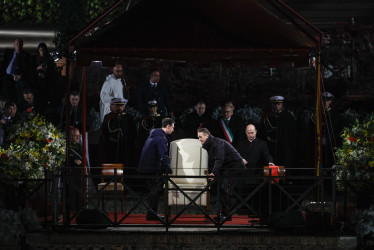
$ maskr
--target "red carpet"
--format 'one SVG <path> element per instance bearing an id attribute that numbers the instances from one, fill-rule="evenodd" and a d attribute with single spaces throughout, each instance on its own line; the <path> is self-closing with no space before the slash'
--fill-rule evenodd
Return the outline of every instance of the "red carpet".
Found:
<path id="1" fill-rule="evenodd" d="M 183 224 L 193 225 L 194 224 L 199 225 L 210 224 L 214 224 L 210 220 L 203 215 L 180 215 L 172 224 L 184 225 Z M 120 223 L 123 224 L 159 224 L 162 222 L 156 221 L 147 221 L 144 214 L 131 214 Z M 232 221 L 225 222 L 225 224 L 242 225 L 247 225 L 252 224 L 248 222 L 249 218 L 245 215 L 236 215 L 238 216 L 233 216 Z M 119 212 L 117 215 L 117 221 L 121 220 L 125 214 Z M 112 221 L 114 220 L 114 213 L 109 212 L 108 214 Z M 253 223 L 259 222 L 259 219 L 255 218 L 250 218 Z M 175 215 L 171 215 L 169 218 L 169 222 L 175 218 Z M 211 218 L 213 218 L 217 215 L 211 215 Z"/>
<path id="2" fill-rule="evenodd" d="M 211 221 L 203 215 L 182 215 L 176 219 L 172 224 L 181 225 L 214 225 Z M 161 221 L 147 221 L 144 214 L 132 214 L 127 217 L 123 220 L 122 219 L 125 214 L 123 213 L 117 213 L 117 221 L 122 220 L 120 224 L 161 224 Z M 245 215 L 237 215 L 232 217 L 232 221 L 225 222 L 226 225 L 244 225 L 259 224 L 259 218 L 249 218 Z M 114 220 L 114 213 L 109 211 L 108 215 L 113 222 Z M 175 215 L 171 215 L 169 218 L 169 222 L 175 218 Z M 76 224 L 75 219 L 76 218 L 72 218 L 71 224 Z M 44 217 L 38 217 L 41 222 L 44 220 Z M 209 215 L 212 219 L 217 215 Z M 52 219 L 49 215 L 47 220 L 51 221 Z M 251 223 L 249 221 L 250 219 Z"/>

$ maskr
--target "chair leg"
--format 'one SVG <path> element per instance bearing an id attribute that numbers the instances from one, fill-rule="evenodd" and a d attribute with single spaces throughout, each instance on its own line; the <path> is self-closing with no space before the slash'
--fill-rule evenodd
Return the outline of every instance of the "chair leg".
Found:
<path id="1" fill-rule="evenodd" d="M 210 210 L 210 193 L 211 192 L 207 191 L 206 198 L 207 199 L 206 202 L 207 206 L 206 204 L 206 213 L 209 214 Z"/>
<path id="2" fill-rule="evenodd" d="M 105 208 L 104 210 L 105 207 L 105 203 L 104 205 L 105 201 L 104 195 L 103 191 L 101 195 L 102 206 L 102 210 L 105 211 Z"/>
<path id="3" fill-rule="evenodd" d="M 164 211 L 168 211 L 167 210 L 170 206 L 171 205 L 167 203 L 169 202 L 165 199 L 168 199 L 168 194 L 165 188 L 164 193 L 164 202 L 165 200 L 164 205 Z M 169 214 L 170 216 L 170 213 Z"/>
<path id="4" fill-rule="evenodd" d="M 122 189 L 121 194 L 121 211 L 123 214 L 124 210 L 124 192 Z"/>
<path id="5" fill-rule="evenodd" d="M 101 199 L 101 195 L 97 195 L 97 207 L 100 207 Z"/>

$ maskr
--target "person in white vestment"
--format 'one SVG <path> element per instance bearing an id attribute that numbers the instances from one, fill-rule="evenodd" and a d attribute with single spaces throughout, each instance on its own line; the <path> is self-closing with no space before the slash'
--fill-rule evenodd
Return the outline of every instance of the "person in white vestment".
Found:
<path id="1" fill-rule="evenodd" d="M 123 68 L 121 64 L 117 63 L 116 63 L 113 69 L 113 74 L 107 76 L 105 81 L 101 89 L 100 96 L 100 113 L 101 123 L 103 120 L 105 115 L 109 113 L 110 111 L 110 103 L 113 98 L 123 98 L 123 91 L 124 79 L 122 79 L 123 72 Z"/>

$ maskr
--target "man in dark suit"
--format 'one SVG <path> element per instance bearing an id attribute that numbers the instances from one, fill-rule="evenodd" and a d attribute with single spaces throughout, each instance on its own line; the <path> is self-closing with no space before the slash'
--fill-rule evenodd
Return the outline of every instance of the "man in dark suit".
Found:
<path id="1" fill-rule="evenodd" d="M 240 116 L 234 114 L 234 109 L 235 107 L 231 104 L 228 103 L 223 106 L 222 112 L 222 116 L 218 118 L 218 119 L 215 124 L 215 127 L 214 132 L 215 136 L 225 140 L 229 142 L 231 144 L 236 148 L 237 144 L 243 139 L 244 139 L 244 132 L 243 132 L 245 128 L 244 123 L 241 118 Z"/>
<path id="2" fill-rule="evenodd" d="M 82 170 L 83 162 L 82 146 L 79 141 L 80 141 L 81 135 L 78 128 L 71 127 L 70 130 L 70 165 L 67 191 L 68 189 L 67 210 L 77 212 L 82 208 L 82 174 L 83 174 Z"/>
<path id="3" fill-rule="evenodd" d="M 27 85 L 30 78 L 30 66 L 31 64 L 30 55 L 23 50 L 23 39 L 16 38 L 14 44 L 14 50 L 9 50 L 5 52 L 4 60 L 2 62 L 0 69 L 0 76 L 2 84 L 2 90 L 5 96 L 9 101 L 13 101 L 20 105 L 23 99 L 23 92 L 25 85 Z"/>
<path id="4" fill-rule="evenodd" d="M 184 131 L 186 135 L 187 138 L 196 138 L 196 131 L 197 129 L 203 127 L 212 130 L 212 126 L 213 124 L 212 120 L 211 115 L 206 112 L 206 105 L 203 101 L 199 101 L 194 107 L 196 112 L 191 113 L 187 115 L 186 120 L 184 126 Z"/>
<path id="5" fill-rule="evenodd" d="M 20 106 L 19 109 L 23 114 L 44 114 L 43 112 L 43 108 L 36 99 L 32 90 L 28 88 L 25 88 L 23 92 L 23 99 L 19 106 Z"/>
<path id="6" fill-rule="evenodd" d="M 146 216 L 146 220 L 151 221 L 163 221 L 165 218 L 157 213 L 159 199 L 162 194 L 164 182 L 162 177 L 166 174 L 171 174 L 172 170 L 170 164 L 169 154 L 170 136 L 174 132 L 175 121 L 170 118 L 164 118 L 162 121 L 162 127 L 153 129 L 146 141 L 142 150 L 137 171 L 142 174 L 146 175 L 144 182 L 149 191 L 148 198 L 149 208 Z M 150 177 L 147 176 L 154 176 Z"/>
<path id="7" fill-rule="evenodd" d="M 219 179 L 219 184 L 220 194 L 219 199 L 220 213 L 216 220 L 219 221 L 226 221 L 231 220 L 230 214 L 235 207 L 236 203 L 236 196 L 238 193 L 238 186 L 240 182 L 239 176 L 242 176 L 245 168 L 242 157 L 240 155 L 232 145 L 225 140 L 212 136 L 207 128 L 199 128 L 197 131 L 198 139 L 202 144 L 202 148 L 206 149 L 208 153 L 208 157 L 209 175 L 211 179 L 218 177 L 224 177 Z"/>
<path id="8" fill-rule="evenodd" d="M 273 162 L 273 158 L 269 151 L 268 147 L 265 141 L 264 141 L 256 137 L 257 133 L 256 127 L 252 123 L 246 126 L 245 134 L 248 138 L 238 143 L 237 149 L 240 154 L 243 158 L 247 169 L 248 176 L 262 176 L 263 172 L 262 167 L 265 165 L 274 166 Z"/>
<path id="9" fill-rule="evenodd" d="M 12 113 L 15 107 L 15 104 L 12 102 L 6 102 L 3 109 L 1 110 L 0 111 L 0 145 L 2 145 L 3 144 L 5 140 L 7 135 L 6 134 L 7 126 L 11 125 L 13 122 L 13 118 Z"/>
<path id="10" fill-rule="evenodd" d="M 80 102 L 80 95 L 78 91 L 74 90 L 72 91 L 71 91 L 69 100 L 70 104 L 70 126 L 72 126 L 79 129 L 79 130 L 82 134 L 83 128 L 83 113 L 82 106 Z M 59 113 L 60 119 L 59 126 L 61 129 L 65 129 L 66 125 L 66 104 L 62 104 L 58 111 Z"/>
<path id="11" fill-rule="evenodd" d="M 157 101 L 158 107 L 158 111 L 162 118 L 169 116 L 173 118 L 173 113 L 171 107 L 169 96 L 166 87 L 162 84 L 159 83 L 160 77 L 160 71 L 156 69 L 151 70 L 150 78 L 149 82 L 141 86 L 138 92 L 137 100 L 138 106 L 143 115 L 148 114 L 148 102 L 152 100 Z"/>
<path id="12" fill-rule="evenodd" d="M 275 166 L 273 162 L 273 158 L 269 151 L 268 147 L 266 142 L 256 137 L 257 133 L 256 127 L 252 124 L 246 125 L 245 135 L 246 133 L 247 138 L 239 142 L 237 149 L 241 156 L 243 157 L 244 163 L 246 166 L 246 177 L 244 184 L 241 189 L 241 193 L 244 199 L 250 194 L 251 194 L 256 187 L 262 182 L 263 170 L 263 166 L 267 165 L 269 166 Z M 259 192 L 253 195 L 249 203 L 253 209 L 257 210 L 257 212 L 264 221 L 267 216 L 266 212 L 268 208 L 267 197 L 264 189 Z M 246 211 L 250 215 L 254 211 Z"/>

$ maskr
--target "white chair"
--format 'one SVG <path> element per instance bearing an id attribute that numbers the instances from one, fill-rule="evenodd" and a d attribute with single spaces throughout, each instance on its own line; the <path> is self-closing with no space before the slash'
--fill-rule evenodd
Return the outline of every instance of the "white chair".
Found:
<path id="1" fill-rule="evenodd" d="M 206 150 L 202 148 L 201 142 L 197 139 L 182 139 L 171 142 L 170 146 L 171 166 L 173 171 L 172 175 L 181 176 L 204 176 L 208 174 L 208 154 Z M 181 189 L 193 200 L 207 185 L 207 178 L 171 178 L 178 186 Z M 169 183 L 168 188 L 169 188 L 168 199 L 169 206 L 176 205 L 186 205 L 191 202 L 171 183 Z M 205 192 L 195 201 L 200 206 L 205 206 L 208 213 L 209 211 L 209 192 Z"/>

